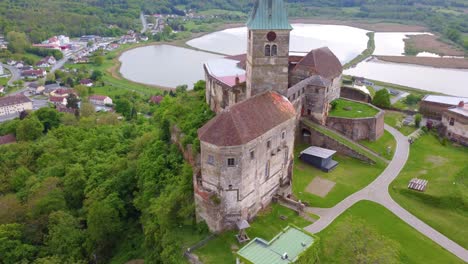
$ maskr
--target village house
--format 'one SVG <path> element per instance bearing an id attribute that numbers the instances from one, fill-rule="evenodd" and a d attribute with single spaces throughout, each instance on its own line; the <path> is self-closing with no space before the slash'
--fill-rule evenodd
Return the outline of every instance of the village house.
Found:
<path id="1" fill-rule="evenodd" d="M 56 64 L 56 60 L 53 56 L 49 56 L 44 58 L 37 63 L 36 64 L 37 67 L 44 68 L 50 67 L 55 64 Z"/>
<path id="2" fill-rule="evenodd" d="M 113 103 L 112 99 L 110 97 L 103 95 L 92 95 L 88 97 L 88 98 L 90 102 L 91 103 L 95 105 L 100 106 L 112 105 Z"/>
<path id="3" fill-rule="evenodd" d="M 46 76 L 47 74 L 47 72 L 43 69 L 39 69 L 35 70 L 25 70 L 21 72 L 21 78 L 26 79 L 24 78 L 33 79 L 42 78 Z"/>
<path id="4" fill-rule="evenodd" d="M 29 83 L 28 86 L 29 89 L 32 94 L 37 94 L 35 95 L 41 94 L 43 93 L 45 89 L 44 85 L 41 85 L 35 82 L 31 82 L 33 83 Z"/>
<path id="5" fill-rule="evenodd" d="M 161 102 L 164 98 L 163 96 L 159 95 L 155 96 L 151 96 L 150 101 L 149 99 L 150 103 L 156 104 L 160 104 Z"/>
<path id="6" fill-rule="evenodd" d="M 444 112 L 449 108 L 454 107 L 458 105 L 460 101 L 464 101 L 464 102 L 468 101 L 468 97 L 441 96 L 443 95 L 427 95 L 421 101 L 419 110 L 421 114 L 428 118 L 437 120 L 441 120 Z"/>
<path id="7" fill-rule="evenodd" d="M 457 142 L 463 145 L 468 147 L 468 100 L 466 101 L 460 101 L 458 105 L 454 107 L 451 107 L 444 111 L 442 115 L 442 124 L 444 129 L 445 135 L 452 141 Z"/>
<path id="8" fill-rule="evenodd" d="M 50 102 L 55 105 L 58 106 L 56 105 L 61 105 L 66 106 L 67 104 L 67 98 L 65 97 L 50 96 L 49 98 L 49 102 Z"/>
<path id="9" fill-rule="evenodd" d="M 64 88 L 62 87 L 55 90 L 51 91 L 49 95 L 52 97 L 57 97 L 66 98 L 71 94 L 76 94 L 75 90 L 67 88 Z"/>
<path id="10" fill-rule="evenodd" d="M 88 79 L 82 79 L 81 81 L 80 79 L 80 84 L 88 87 L 92 87 L 93 85 L 93 84 L 92 80 Z"/>
<path id="11" fill-rule="evenodd" d="M 26 110 L 32 110 L 33 108 L 32 102 L 29 98 L 22 94 L 17 94 L 19 95 L 14 95 L 10 96 L 0 97 L 0 116 L 8 115 L 13 114 L 19 113 Z"/>

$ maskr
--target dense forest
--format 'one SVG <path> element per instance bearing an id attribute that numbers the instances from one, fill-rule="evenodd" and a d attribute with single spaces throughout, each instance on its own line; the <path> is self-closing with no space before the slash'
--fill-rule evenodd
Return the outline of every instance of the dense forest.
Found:
<path id="1" fill-rule="evenodd" d="M 19 119 L 0 125 L 0 134 L 15 133 L 19 143 L 0 146 L 0 264 L 25 263 L 108 263 L 118 254 L 125 261 L 134 258 L 145 258 L 148 263 L 180 263 L 182 256 L 182 242 L 174 235 L 184 228 L 188 234 L 207 231 L 206 225 L 195 225 L 192 184 L 192 168 L 185 162 L 177 145 L 170 143 L 171 127 L 177 126 L 185 136 L 181 145 L 193 144 L 197 148 L 196 130 L 213 115 L 204 102 L 203 81 L 196 85 L 197 91 L 187 92 L 183 89 L 166 96 L 159 106 L 151 106 L 152 117 L 141 115 L 119 121 L 116 114 L 109 113 L 87 114 L 78 118 L 70 114 L 62 114 L 51 108 L 43 108 Z M 134 93 L 129 93 L 116 100 L 128 100 L 133 105 L 149 100 Z"/>

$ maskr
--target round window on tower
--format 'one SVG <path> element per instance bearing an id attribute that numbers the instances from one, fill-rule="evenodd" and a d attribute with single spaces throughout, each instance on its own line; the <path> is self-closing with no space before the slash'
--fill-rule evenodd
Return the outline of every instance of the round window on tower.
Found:
<path id="1" fill-rule="evenodd" d="M 276 37 L 276 33 L 272 31 L 271 30 L 268 34 L 267 32 L 267 40 L 270 41 L 275 41 L 277 36 Z"/>

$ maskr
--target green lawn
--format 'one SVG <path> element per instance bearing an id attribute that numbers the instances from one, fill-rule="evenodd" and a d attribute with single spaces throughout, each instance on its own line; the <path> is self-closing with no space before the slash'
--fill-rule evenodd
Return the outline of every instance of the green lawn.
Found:
<path id="1" fill-rule="evenodd" d="M 385 118 L 385 123 L 391 126 L 396 128 L 403 134 L 407 136 L 414 132 L 417 128 L 413 126 L 407 126 L 403 125 L 402 124 L 400 128 L 397 127 L 398 123 L 401 123 L 405 116 L 405 114 L 400 112 L 394 111 L 390 111 L 386 110 L 384 120 Z"/>
<path id="2" fill-rule="evenodd" d="M 399 249 L 400 263 L 411 264 L 418 264 L 423 263 L 428 264 L 432 263 L 436 264 L 463 263 L 462 261 L 436 244 L 431 240 L 418 232 L 382 206 L 370 201 L 361 201 L 354 205 L 340 216 L 329 226 L 318 234 L 321 240 L 322 249 L 327 246 L 327 241 L 333 240 L 335 237 L 330 237 L 330 233 L 346 220 L 349 217 L 358 218 L 365 222 L 366 225 L 375 229 L 380 235 L 392 240 L 399 244 Z M 328 256 L 323 253 L 320 257 L 322 263 L 337 263 L 334 258 L 336 256 Z M 457 228 L 461 228 L 461 221 Z"/>
<path id="3" fill-rule="evenodd" d="M 332 102 L 337 104 L 330 112 L 329 116 L 335 117 L 356 118 L 360 118 L 371 117 L 375 116 L 378 112 L 378 110 L 367 104 L 351 101 L 343 99 L 337 99 Z"/>
<path id="4" fill-rule="evenodd" d="M 292 224 L 302 228 L 311 224 L 310 222 L 297 215 L 294 211 L 276 204 L 272 204 L 269 208 L 259 214 L 255 220 L 251 223 L 251 227 L 247 229 L 247 233 L 251 239 L 258 237 L 262 238 L 266 240 L 270 240 L 280 232 L 284 228 L 290 224 Z M 235 252 L 240 249 L 243 245 L 239 245 L 235 237 L 236 231 L 228 231 L 221 234 L 201 248 L 195 251 L 194 253 L 199 256 L 201 261 L 206 264 L 215 263 L 235 263 Z M 281 215 L 286 216 L 287 220 L 282 220 L 279 218 Z"/>
<path id="5" fill-rule="evenodd" d="M 308 203 L 313 207 L 332 207 L 350 195 L 366 186 L 371 182 L 384 170 L 385 166 L 382 162 L 372 165 L 368 164 L 356 159 L 342 155 L 335 155 L 333 159 L 339 162 L 338 166 L 329 173 L 324 172 L 300 160 L 298 156 L 301 151 L 308 147 L 308 145 L 297 145 L 295 151 L 295 161 L 293 172 L 293 194 L 299 199 Z M 307 187 L 312 180 L 318 176 L 330 180 L 336 183 L 332 190 L 323 198 L 319 196 L 307 192 Z"/>
<path id="6" fill-rule="evenodd" d="M 0 78 L 0 84 L 1 86 L 5 86 L 9 80 L 11 78 Z"/>
<path id="7" fill-rule="evenodd" d="M 389 160 L 392 160 L 396 145 L 396 142 L 392 134 L 385 130 L 383 135 L 376 141 L 372 141 L 364 140 L 360 141 L 359 143 L 367 147 L 385 158 Z M 390 147 L 390 152 L 388 152 L 388 147 Z"/>
<path id="8" fill-rule="evenodd" d="M 393 198 L 402 206 L 422 220 L 445 235 L 466 248 L 468 248 L 468 229 L 461 226 L 468 224 L 468 148 L 452 146 L 449 142 L 446 147 L 440 143 L 437 137 L 431 134 L 426 134 L 418 139 L 411 147 L 409 160 L 403 170 L 397 178 L 391 185 L 390 192 Z M 408 190 L 407 185 L 410 179 L 415 177 L 429 180 L 426 191 L 423 193 Z"/>

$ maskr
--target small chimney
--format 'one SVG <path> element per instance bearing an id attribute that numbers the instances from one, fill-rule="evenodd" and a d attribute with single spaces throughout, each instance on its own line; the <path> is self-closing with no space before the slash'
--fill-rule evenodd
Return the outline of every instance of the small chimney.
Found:
<path id="1" fill-rule="evenodd" d="M 236 75 L 235 80 L 235 84 L 236 86 L 239 85 L 240 81 L 240 79 L 238 75 Z"/>
<path id="2" fill-rule="evenodd" d="M 463 108 L 464 108 L 465 104 L 464 101 L 460 101 L 458 105 L 458 107 Z"/>

